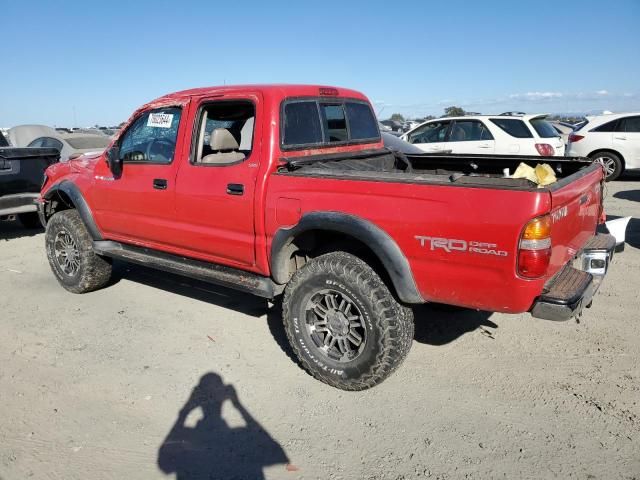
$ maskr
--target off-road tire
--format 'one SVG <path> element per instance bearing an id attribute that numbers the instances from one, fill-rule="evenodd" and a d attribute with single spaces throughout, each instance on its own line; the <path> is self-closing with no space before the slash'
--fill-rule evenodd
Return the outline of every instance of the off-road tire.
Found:
<path id="1" fill-rule="evenodd" d="M 624 169 L 624 165 L 620 156 L 610 151 L 602 151 L 590 155 L 590 159 L 594 160 L 601 159 L 606 163 L 610 165 L 610 168 L 613 167 L 613 170 L 610 172 L 605 169 L 605 181 L 607 182 L 615 180 L 623 173 Z"/>
<path id="2" fill-rule="evenodd" d="M 94 253 L 92 246 L 92 240 L 78 212 L 74 208 L 55 213 L 47 223 L 45 237 L 47 257 L 51 268 L 58 282 L 67 290 L 73 293 L 84 293 L 96 290 L 106 285 L 111 278 L 112 266 L 110 259 L 104 258 Z M 55 244 L 59 234 L 63 235 L 67 233 L 77 247 L 79 264 L 76 272 L 72 274 L 65 272 L 61 262 L 57 259 L 55 251 Z"/>
<path id="3" fill-rule="evenodd" d="M 25 228 L 30 229 L 42 228 L 42 224 L 40 220 L 39 216 L 37 212 L 30 212 L 18 214 L 18 218 L 21 223 Z"/>
<path id="4" fill-rule="evenodd" d="M 282 303 L 284 327 L 293 350 L 302 365 L 312 376 L 325 383 L 344 390 L 364 390 L 379 384 L 394 372 L 407 356 L 412 345 L 414 333 L 413 311 L 397 302 L 385 284 L 372 268 L 359 258 L 344 252 L 332 252 L 315 258 L 294 274 L 285 289 Z M 326 289 L 345 295 L 353 300 L 363 319 L 366 330 L 366 340 L 358 357 L 341 363 L 328 358 L 314 342 L 307 328 L 308 305 L 313 297 Z"/>

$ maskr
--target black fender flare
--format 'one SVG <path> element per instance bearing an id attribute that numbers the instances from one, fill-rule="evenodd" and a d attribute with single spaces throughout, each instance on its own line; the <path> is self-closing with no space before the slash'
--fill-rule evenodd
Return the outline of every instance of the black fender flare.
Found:
<path id="1" fill-rule="evenodd" d="M 73 183 L 67 180 L 63 180 L 63 181 L 52 186 L 44 195 L 44 200 L 51 201 L 57 192 L 62 192 L 66 194 L 79 214 L 89 233 L 94 241 L 103 240 L 102 234 L 101 234 L 93 217 L 93 214 L 79 188 Z M 42 214 L 41 218 L 45 216 Z"/>
<path id="2" fill-rule="evenodd" d="M 271 248 L 271 271 L 275 283 L 284 284 L 288 282 L 289 276 L 288 262 L 291 254 L 290 246 L 298 235 L 306 231 L 317 230 L 342 233 L 354 237 L 368 246 L 382 263 L 390 278 L 400 300 L 408 304 L 417 304 L 425 302 L 418 290 L 408 261 L 397 243 L 381 228 L 366 220 L 355 216 L 338 212 L 324 211 L 316 211 L 304 215 L 296 225 L 290 228 L 280 228 L 273 237 Z"/>

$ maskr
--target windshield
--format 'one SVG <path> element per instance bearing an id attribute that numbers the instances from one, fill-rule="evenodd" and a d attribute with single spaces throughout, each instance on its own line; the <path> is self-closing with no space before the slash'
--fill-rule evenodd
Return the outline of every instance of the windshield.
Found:
<path id="1" fill-rule="evenodd" d="M 107 147 L 111 142 L 110 138 L 106 137 L 94 136 L 79 136 L 74 138 L 67 138 L 66 141 L 72 148 L 77 149 L 103 149 Z"/>
<path id="2" fill-rule="evenodd" d="M 4 136 L 2 132 L 0 132 L 0 147 L 4 146 L 8 146 L 8 143 Z"/>
<path id="3" fill-rule="evenodd" d="M 543 118 L 535 118 L 529 121 L 532 125 L 540 138 L 551 138 L 560 136 L 558 132 L 550 123 Z"/>

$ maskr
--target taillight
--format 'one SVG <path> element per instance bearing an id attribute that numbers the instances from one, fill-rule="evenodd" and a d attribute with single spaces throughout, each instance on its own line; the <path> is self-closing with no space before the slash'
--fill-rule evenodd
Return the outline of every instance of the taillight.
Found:
<path id="1" fill-rule="evenodd" d="M 574 143 L 579 141 L 583 139 L 584 137 L 584 136 L 573 133 L 571 133 L 568 138 L 568 141 Z"/>
<path id="2" fill-rule="evenodd" d="M 554 156 L 555 152 L 555 150 L 553 146 L 549 144 L 535 144 L 536 149 L 541 156 Z"/>
<path id="3" fill-rule="evenodd" d="M 532 220 L 525 226 L 519 241 L 518 260 L 517 270 L 519 275 L 526 278 L 538 278 L 544 275 L 548 268 L 551 256 L 551 232 L 552 220 L 549 214 Z"/>

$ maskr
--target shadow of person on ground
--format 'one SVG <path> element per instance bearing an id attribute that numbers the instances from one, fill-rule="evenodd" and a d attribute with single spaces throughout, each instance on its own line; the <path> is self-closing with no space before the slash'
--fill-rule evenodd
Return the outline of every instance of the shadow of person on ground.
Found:
<path id="1" fill-rule="evenodd" d="M 233 386 L 224 383 L 218 374 L 211 372 L 202 376 L 199 383 L 193 390 L 189 398 L 178 414 L 178 418 L 160 447 L 158 454 L 158 467 L 166 474 L 176 473 L 176 480 L 250 479 L 255 480 L 264 479 L 263 467 L 288 463 L 288 458 L 283 449 L 253 417 L 240 402 Z M 228 400 L 242 417 L 246 426 L 231 428 L 221 416 L 223 403 Z M 189 414 L 199 409 L 202 416 L 193 426 L 187 426 Z"/>
<path id="2" fill-rule="evenodd" d="M 0 220 L 0 241 L 6 241 L 24 237 L 29 237 L 44 233 L 44 228 L 40 227 L 34 228 L 27 228 L 19 220 Z"/>
<path id="3" fill-rule="evenodd" d="M 625 236 L 625 243 L 635 248 L 640 249 L 640 219 L 632 217 L 629 222 L 626 229 Z M 622 218 L 621 216 L 611 215 L 607 215 L 606 218 L 607 221 Z M 605 231 L 607 230 L 601 227 L 599 230 Z"/>

